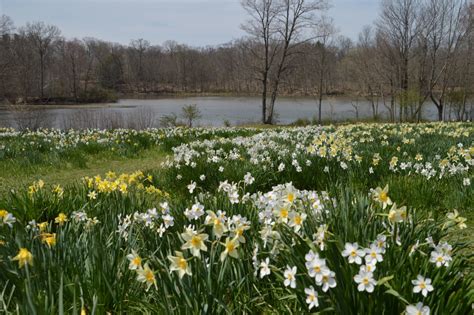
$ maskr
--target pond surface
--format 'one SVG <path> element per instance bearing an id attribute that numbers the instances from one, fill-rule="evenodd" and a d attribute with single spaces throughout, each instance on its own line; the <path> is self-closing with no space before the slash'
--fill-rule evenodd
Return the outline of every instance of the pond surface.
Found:
<path id="1" fill-rule="evenodd" d="M 88 127 L 104 128 L 111 127 L 132 127 L 134 122 L 138 121 L 142 124 L 158 126 L 161 117 L 175 113 L 180 117 L 182 105 L 196 104 L 200 111 L 202 116 L 195 124 L 201 126 L 223 126 L 226 120 L 232 125 L 237 125 L 261 122 L 261 100 L 257 97 L 216 97 L 192 97 L 145 99 L 121 99 L 116 103 L 63 106 L 45 106 L 34 112 L 42 118 L 30 117 L 26 118 L 32 125 L 34 120 L 43 127 L 73 128 Z M 346 97 L 333 97 L 323 100 L 322 115 L 323 120 L 339 121 L 346 120 L 356 120 L 355 105 L 357 108 L 359 119 L 372 118 L 372 106 L 366 101 L 362 100 L 356 101 Z M 291 123 L 300 118 L 312 119 L 317 116 L 317 100 L 313 98 L 282 98 L 278 99 L 275 108 L 277 121 L 281 124 Z M 15 112 L 5 106 L 0 111 L 0 126 L 9 126 L 18 127 L 25 115 L 35 116 L 34 115 Z M 437 116 L 436 107 L 431 103 L 425 103 L 422 112 L 422 118 L 428 120 L 435 120 Z M 378 107 L 379 117 L 388 118 L 388 111 L 381 101 Z"/>

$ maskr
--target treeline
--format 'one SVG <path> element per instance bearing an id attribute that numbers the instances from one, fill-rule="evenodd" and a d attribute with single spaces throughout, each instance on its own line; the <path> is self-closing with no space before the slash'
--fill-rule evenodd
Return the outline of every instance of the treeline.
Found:
<path id="1" fill-rule="evenodd" d="M 92 38 L 78 39 L 65 39 L 57 27 L 40 22 L 33 22 L 17 28 L 8 16 L 0 16 L 0 98 L 10 103 L 65 103 L 96 102 L 113 100 L 119 95 L 134 95 L 192 93 L 258 94 L 262 96 L 262 121 L 271 123 L 274 102 L 279 95 L 301 95 L 319 97 L 321 105 L 324 96 L 334 94 L 346 94 L 371 104 L 374 118 L 379 117 L 379 109 L 383 106 L 388 110 L 392 121 L 420 120 L 423 106 L 432 103 L 437 107 L 439 119 L 468 119 L 472 113 L 471 98 L 473 94 L 474 77 L 473 64 L 473 6 L 462 0 L 403 0 L 383 1 L 380 13 L 374 25 L 365 27 L 356 42 L 340 35 L 332 20 L 324 15 L 328 3 L 323 0 L 314 1 L 294 0 L 246 0 L 241 3 L 248 12 L 249 20 L 244 22 L 243 28 L 248 34 L 242 39 L 218 46 L 194 47 L 170 41 L 156 46 L 143 39 L 132 40 L 128 46 Z"/>

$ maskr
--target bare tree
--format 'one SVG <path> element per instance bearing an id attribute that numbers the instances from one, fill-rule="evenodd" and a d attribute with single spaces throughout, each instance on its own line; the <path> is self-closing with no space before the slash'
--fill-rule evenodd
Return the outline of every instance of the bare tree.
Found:
<path id="1" fill-rule="evenodd" d="M 24 31 L 36 50 L 38 54 L 40 66 L 40 92 L 41 98 L 44 98 L 45 76 L 46 67 L 47 59 L 51 53 L 52 47 L 55 42 L 60 36 L 60 30 L 55 26 L 51 25 L 47 25 L 42 22 L 36 22 L 34 23 L 28 23 Z"/>
<path id="2" fill-rule="evenodd" d="M 413 51 L 418 37 L 422 30 L 429 26 L 428 21 L 423 18 L 427 16 L 422 14 L 423 9 L 422 0 L 383 0 L 382 7 L 382 11 L 379 19 L 376 23 L 380 38 L 384 40 L 387 48 L 394 51 L 394 58 L 390 62 L 397 64 L 397 70 L 400 93 L 400 120 L 403 120 L 403 109 L 407 115 L 407 99 L 403 96 L 408 92 L 409 86 L 409 63 L 413 56 Z"/>
<path id="3" fill-rule="evenodd" d="M 332 19 L 326 16 L 322 16 L 319 23 L 316 25 L 315 34 L 317 41 L 315 44 L 316 53 L 313 57 L 314 63 L 314 69 L 319 75 L 317 87 L 318 101 L 318 124 L 322 124 L 322 104 L 324 93 L 324 86 L 326 82 L 329 67 L 328 66 L 328 53 L 329 47 L 338 31 L 337 30 Z"/>
<path id="4" fill-rule="evenodd" d="M 430 70 L 428 80 L 428 94 L 438 110 L 438 120 L 443 121 L 443 112 L 449 86 L 452 81 L 453 76 L 458 69 L 456 64 L 458 59 L 456 57 L 460 52 L 461 44 L 469 33 L 470 22 L 468 16 L 469 12 L 466 2 L 461 0 L 430 0 L 426 12 L 433 18 L 433 27 L 429 29 L 426 35 L 429 54 L 429 61 Z"/>
<path id="5" fill-rule="evenodd" d="M 0 37 L 2 37 L 5 35 L 11 34 L 14 29 L 15 29 L 13 21 L 10 17 L 5 15 L 1 15 L 0 18 Z"/>
<path id="6" fill-rule="evenodd" d="M 251 68 L 258 74 L 258 79 L 261 83 L 262 87 L 261 96 L 262 94 L 262 122 L 267 123 L 267 107 L 268 89 L 270 70 L 273 66 L 278 49 L 276 42 L 277 30 L 275 26 L 279 12 L 279 7 L 276 0 L 242 0 L 242 5 L 251 18 L 242 27 L 252 38 L 249 49 L 253 56 L 257 60 L 257 64 Z"/>

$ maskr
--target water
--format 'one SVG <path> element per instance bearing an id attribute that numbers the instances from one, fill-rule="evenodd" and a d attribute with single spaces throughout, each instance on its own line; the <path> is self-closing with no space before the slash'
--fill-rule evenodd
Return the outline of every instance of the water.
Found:
<path id="1" fill-rule="evenodd" d="M 176 113 L 180 117 L 182 105 L 196 104 L 202 114 L 202 118 L 196 121 L 195 125 L 204 126 L 223 126 L 226 120 L 232 125 L 237 125 L 261 122 L 261 100 L 257 97 L 181 97 L 179 98 L 139 99 L 121 99 L 116 103 L 63 106 L 44 106 L 34 114 L 19 114 L 6 107 L 0 108 L 0 126 L 8 126 L 19 127 L 19 124 L 34 124 L 43 127 L 71 128 L 90 127 L 106 128 L 115 127 L 133 127 L 134 122 L 140 121 L 140 127 L 159 126 L 159 121 L 162 116 Z M 317 116 L 317 101 L 313 98 L 282 98 L 278 99 L 275 108 L 277 122 L 281 124 L 291 123 L 300 118 L 312 119 Z M 323 100 L 322 115 L 323 120 L 338 121 L 356 119 L 355 102 L 348 97 L 334 97 Z M 372 110 L 370 104 L 365 101 L 357 101 L 359 119 L 372 118 Z M 437 114 L 435 106 L 430 103 L 425 103 L 422 112 L 423 119 L 430 120 L 436 120 Z M 378 110 L 381 118 L 388 118 L 388 111 L 381 101 Z M 28 116 L 26 123 L 24 116 Z M 41 116 L 39 119 L 34 116 Z"/>

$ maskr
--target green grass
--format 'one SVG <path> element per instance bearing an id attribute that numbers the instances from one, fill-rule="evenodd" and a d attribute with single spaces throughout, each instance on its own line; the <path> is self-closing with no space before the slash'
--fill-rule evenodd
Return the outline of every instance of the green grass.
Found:
<path id="1" fill-rule="evenodd" d="M 38 166 L 24 171 L 19 167 L 9 166 L 8 170 L 4 170 L 8 167 L 3 167 L 3 171 L 0 176 L 0 198 L 12 190 L 20 190 L 25 189 L 35 181 L 40 179 L 49 184 L 58 184 L 64 187 L 69 185 L 76 184 L 84 177 L 89 176 L 94 176 L 98 174 L 104 174 L 110 171 L 118 173 L 131 173 L 138 170 L 156 170 L 165 159 L 167 154 L 158 149 L 150 149 L 142 152 L 138 155 L 133 157 L 123 157 L 110 154 L 104 154 L 101 156 L 85 156 L 85 164 L 80 167 L 70 163 L 64 163 L 58 166 Z"/>

